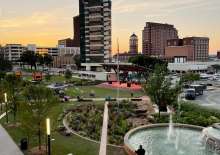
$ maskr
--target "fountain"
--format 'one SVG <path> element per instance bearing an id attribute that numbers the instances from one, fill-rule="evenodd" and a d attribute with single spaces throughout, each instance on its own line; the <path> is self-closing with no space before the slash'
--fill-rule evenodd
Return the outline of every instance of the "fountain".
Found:
<path id="1" fill-rule="evenodd" d="M 206 128 L 202 131 L 203 137 L 204 142 L 207 148 L 208 149 L 215 152 L 216 153 L 220 154 L 220 123 L 217 123 L 212 126 L 207 128 Z"/>
<path id="2" fill-rule="evenodd" d="M 173 122 L 172 116 L 172 112 L 170 112 L 169 125 L 169 129 L 167 133 L 167 137 L 168 141 L 171 141 L 172 136 L 174 135 Z"/>
<path id="3" fill-rule="evenodd" d="M 148 126 L 144 126 L 134 129 L 127 133 L 124 140 L 125 144 L 125 148 L 126 152 L 130 155 L 135 155 L 134 151 L 140 146 L 141 144 L 146 151 L 146 155 L 220 155 L 219 149 L 220 143 L 216 143 L 220 141 L 220 134 L 219 130 L 214 127 L 205 129 L 201 127 L 191 125 L 179 124 L 172 124 L 172 120 L 169 124 L 156 124 Z M 213 144 L 213 136 L 215 139 L 214 148 L 210 149 L 209 144 Z M 207 146 L 204 141 L 206 138 Z M 172 118 L 172 115 L 169 116 Z"/>

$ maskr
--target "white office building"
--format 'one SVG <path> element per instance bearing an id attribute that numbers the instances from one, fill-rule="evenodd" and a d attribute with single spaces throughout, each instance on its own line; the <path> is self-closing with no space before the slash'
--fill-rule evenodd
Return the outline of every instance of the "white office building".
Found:
<path id="1" fill-rule="evenodd" d="M 26 47 L 20 44 L 8 44 L 4 47 L 3 51 L 4 49 L 4 57 L 5 59 L 13 62 L 14 63 L 16 63 L 20 58 L 20 57 L 25 50 L 26 52 Z"/>

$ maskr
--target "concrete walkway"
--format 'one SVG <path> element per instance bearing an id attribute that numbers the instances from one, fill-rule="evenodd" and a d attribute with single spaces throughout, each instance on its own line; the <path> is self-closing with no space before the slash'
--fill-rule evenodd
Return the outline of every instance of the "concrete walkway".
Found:
<path id="1" fill-rule="evenodd" d="M 15 143 L 4 128 L 0 125 L 0 155 L 23 155 L 23 154 Z"/>
<path id="2" fill-rule="evenodd" d="M 23 154 L 15 143 L 5 129 L 0 125 L 0 155 L 23 155 Z M 0 115 L 0 120 L 6 116 L 6 113 L 2 113 L 4 114 Z"/>
<path id="3" fill-rule="evenodd" d="M 108 125 L 108 102 L 106 102 L 105 105 L 104 113 L 103 118 L 103 123 L 102 130 L 101 141 L 100 146 L 99 155 L 106 155 L 107 145 L 107 141 Z"/>

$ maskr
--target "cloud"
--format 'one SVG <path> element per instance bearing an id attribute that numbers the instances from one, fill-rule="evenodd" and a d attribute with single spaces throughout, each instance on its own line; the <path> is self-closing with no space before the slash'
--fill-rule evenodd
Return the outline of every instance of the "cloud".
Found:
<path id="1" fill-rule="evenodd" d="M 159 13 L 157 12 L 164 13 L 171 13 L 185 9 L 200 8 L 207 8 L 204 6 L 207 6 L 208 4 L 210 9 L 210 7 L 215 7 L 215 5 L 210 5 L 209 4 L 219 3 L 218 1 L 214 1 L 200 0 L 169 0 L 169 3 L 168 0 L 125 0 L 117 0 L 117 1 L 113 3 L 113 10 L 117 13 L 131 13 L 150 12 L 156 12 L 157 15 Z"/>

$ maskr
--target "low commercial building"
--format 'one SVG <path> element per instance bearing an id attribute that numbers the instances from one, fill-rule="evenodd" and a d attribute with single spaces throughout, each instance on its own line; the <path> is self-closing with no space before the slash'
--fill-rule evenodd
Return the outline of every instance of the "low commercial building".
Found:
<path id="1" fill-rule="evenodd" d="M 41 47 L 37 46 L 34 44 L 28 44 L 27 47 L 28 50 L 33 51 L 37 54 L 42 55 L 48 55 L 46 54 L 50 55 L 54 57 L 54 56 L 58 56 L 59 52 L 58 48 L 56 47 Z"/>
<path id="2" fill-rule="evenodd" d="M 58 48 L 59 54 L 59 56 L 68 55 L 73 55 L 71 56 L 80 55 L 80 47 L 60 47 Z"/>
<path id="3" fill-rule="evenodd" d="M 167 46 L 165 49 L 165 58 L 172 61 L 173 62 L 178 62 L 175 60 L 183 59 L 186 61 L 193 61 L 204 62 L 208 60 L 209 54 L 209 38 L 205 37 L 189 37 L 181 39 L 176 39 L 168 40 L 167 42 Z"/>
<path id="4" fill-rule="evenodd" d="M 8 44 L 4 47 L 3 51 L 4 49 L 4 57 L 5 59 L 10 61 L 15 64 L 16 64 L 18 60 L 19 60 L 22 53 L 28 49 L 24 46 L 20 44 Z"/>
<path id="5" fill-rule="evenodd" d="M 73 39 L 69 38 L 66 39 L 58 40 L 58 46 L 61 47 L 73 47 Z"/>
<path id="6" fill-rule="evenodd" d="M 68 67 L 72 68 L 74 65 L 73 66 L 74 62 L 73 55 L 69 54 L 71 55 L 65 54 L 67 55 L 57 56 L 53 57 L 53 67 L 56 68 L 68 68 Z"/>
<path id="7" fill-rule="evenodd" d="M 214 65 L 220 65 L 220 61 L 208 61 L 206 62 L 193 62 L 177 63 L 168 63 L 168 67 L 169 71 L 173 72 L 182 73 L 190 71 L 193 72 L 205 72 L 209 70 Z"/>
<path id="8" fill-rule="evenodd" d="M 58 50 L 58 56 L 54 56 L 53 59 L 54 60 L 53 63 L 53 67 L 58 68 L 70 68 L 68 67 L 72 68 L 75 67 L 74 62 L 75 64 L 74 60 L 74 56 L 77 55 L 81 54 L 80 53 L 80 48 L 78 47 L 59 47 Z"/>

